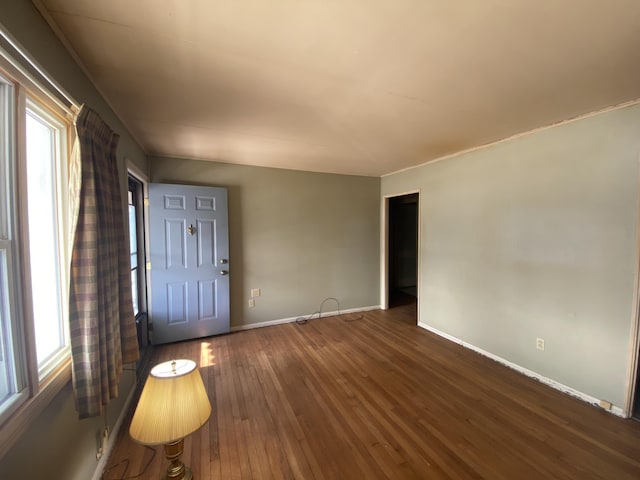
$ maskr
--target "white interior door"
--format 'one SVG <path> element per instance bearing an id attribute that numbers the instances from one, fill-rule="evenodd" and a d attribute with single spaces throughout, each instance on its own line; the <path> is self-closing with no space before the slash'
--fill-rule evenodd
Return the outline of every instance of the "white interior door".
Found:
<path id="1" fill-rule="evenodd" d="M 223 188 L 151 183 L 149 187 L 149 242 L 151 302 L 149 316 L 152 323 L 151 339 L 154 344 L 168 343 L 187 339 L 204 337 L 228 332 L 230 321 L 229 296 L 229 261 L 227 198 L 227 190 Z"/>

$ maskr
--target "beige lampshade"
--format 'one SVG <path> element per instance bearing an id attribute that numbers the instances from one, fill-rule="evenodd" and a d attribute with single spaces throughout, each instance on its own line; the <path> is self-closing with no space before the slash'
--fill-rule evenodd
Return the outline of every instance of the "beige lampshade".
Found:
<path id="1" fill-rule="evenodd" d="M 170 443 L 181 439 L 199 429 L 209 418 L 211 411 L 211 406 L 199 371 L 192 360 L 181 359 L 164 362 L 153 367 L 144 387 L 130 426 L 130 436 L 141 444 L 154 445 Z"/>

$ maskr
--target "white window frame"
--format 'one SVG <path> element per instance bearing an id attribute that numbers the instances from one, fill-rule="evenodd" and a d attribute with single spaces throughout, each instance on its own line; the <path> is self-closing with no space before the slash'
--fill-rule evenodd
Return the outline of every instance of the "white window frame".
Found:
<path id="1" fill-rule="evenodd" d="M 61 305 L 66 334 L 68 340 L 68 289 L 70 246 L 68 192 L 69 153 L 75 137 L 73 125 L 74 112 L 53 99 L 51 94 L 12 62 L 5 52 L 0 50 L 0 80 L 13 88 L 13 110 L 6 120 L 11 120 L 13 125 L 7 148 L 0 152 L 0 171 L 3 175 L 0 187 L 0 249 L 10 252 L 5 276 L 9 292 L 5 296 L 15 300 L 10 302 L 13 357 L 16 369 L 16 384 L 19 390 L 10 401 L 0 405 L 0 459 L 6 453 L 38 414 L 52 401 L 54 397 L 71 379 L 71 367 L 70 346 L 66 348 L 39 369 L 37 361 L 30 282 L 28 234 L 28 222 L 22 221 L 27 213 L 26 191 L 26 112 L 28 107 L 57 127 L 61 127 L 59 141 L 60 146 L 67 145 L 60 152 L 59 178 L 57 187 L 58 205 L 58 239 Z M 8 139 L 1 139 L 6 145 Z"/>

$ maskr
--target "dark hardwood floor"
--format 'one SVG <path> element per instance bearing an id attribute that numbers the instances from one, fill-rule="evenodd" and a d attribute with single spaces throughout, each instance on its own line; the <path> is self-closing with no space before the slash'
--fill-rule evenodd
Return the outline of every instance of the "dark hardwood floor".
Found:
<path id="1" fill-rule="evenodd" d="M 184 461 L 192 468 L 195 480 L 224 479 L 508 479 L 596 479 L 609 480 L 640 479 L 640 422 L 624 420 L 561 393 L 415 326 L 415 304 L 406 304 L 393 309 L 312 320 L 303 326 L 293 323 L 160 347 L 153 352 L 153 364 L 176 357 L 188 357 L 198 362 L 213 405 L 210 423 L 186 439 Z M 161 478 L 166 465 L 161 446 L 154 451 L 133 442 L 128 435 L 128 420 L 123 426 L 103 478 L 109 480 L 138 475 L 144 479 Z"/>

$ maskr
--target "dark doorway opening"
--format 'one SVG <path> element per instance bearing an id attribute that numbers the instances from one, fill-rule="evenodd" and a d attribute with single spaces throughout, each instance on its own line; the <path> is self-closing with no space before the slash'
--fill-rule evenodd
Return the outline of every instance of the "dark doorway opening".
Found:
<path id="1" fill-rule="evenodd" d="M 418 268 L 417 264 L 418 250 L 418 193 L 389 198 L 388 219 L 388 296 L 390 308 L 411 303 L 417 303 L 417 288 Z"/>

